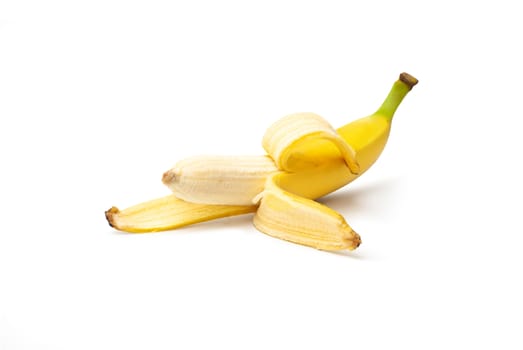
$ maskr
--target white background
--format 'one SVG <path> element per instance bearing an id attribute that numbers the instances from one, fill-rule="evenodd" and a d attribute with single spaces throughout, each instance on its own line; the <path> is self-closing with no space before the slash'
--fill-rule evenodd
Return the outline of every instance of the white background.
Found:
<path id="1" fill-rule="evenodd" d="M 0 349 L 200 349 L 223 348 L 254 349 L 417 349 L 474 348 L 521 349 L 523 316 L 521 199 L 522 97 L 521 11 L 516 1 L 362 1 L 358 2 L 310 1 L 0 1 Z M 364 241 L 356 251 L 334 255 L 274 239 L 254 230 L 249 216 L 224 219 L 174 231 L 145 235 L 122 234 L 108 227 L 102 212 L 114 204 L 121 208 L 169 193 L 160 180 L 162 173 L 179 159 L 196 154 L 262 154 L 261 139 L 266 128 L 279 117 L 298 111 L 315 111 L 337 126 L 374 112 L 401 71 L 409 72 L 421 81 L 398 108 L 388 146 L 377 164 L 362 178 L 322 201 L 342 213 Z"/>

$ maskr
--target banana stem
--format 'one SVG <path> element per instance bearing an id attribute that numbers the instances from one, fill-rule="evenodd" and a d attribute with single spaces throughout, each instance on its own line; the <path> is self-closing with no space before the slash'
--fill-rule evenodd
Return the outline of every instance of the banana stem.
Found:
<path id="1" fill-rule="evenodd" d="M 413 87 L 418 83 L 417 79 L 407 73 L 402 73 L 399 78 L 394 84 L 391 89 L 388 95 L 381 106 L 376 113 L 386 118 L 390 122 L 391 122 L 395 112 L 401 103 L 403 99 Z"/>

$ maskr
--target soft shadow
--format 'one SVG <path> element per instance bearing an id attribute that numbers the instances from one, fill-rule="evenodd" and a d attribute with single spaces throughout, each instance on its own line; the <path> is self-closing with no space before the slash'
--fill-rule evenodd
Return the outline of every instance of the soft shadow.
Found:
<path id="1" fill-rule="evenodd" d="M 345 189 L 341 189 L 318 200 L 320 203 L 340 211 L 357 211 L 366 208 L 365 202 L 367 202 L 369 198 L 379 196 L 386 196 L 397 190 L 401 185 L 401 178 L 397 177 L 394 177 L 357 187 L 349 187 Z"/>
<path id="2" fill-rule="evenodd" d="M 364 255 L 359 251 L 353 251 L 343 250 L 341 251 L 325 251 L 325 253 L 326 253 L 348 259 L 361 260 L 369 260 L 369 257 Z"/>

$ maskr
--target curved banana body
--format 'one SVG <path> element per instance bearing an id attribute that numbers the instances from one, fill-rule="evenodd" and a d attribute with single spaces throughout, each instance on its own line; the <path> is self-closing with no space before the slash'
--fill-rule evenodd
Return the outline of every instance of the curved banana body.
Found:
<path id="1" fill-rule="evenodd" d="M 281 184 L 291 192 L 310 199 L 316 199 L 335 191 L 353 181 L 366 172 L 377 160 L 385 147 L 390 133 L 391 123 L 385 118 L 376 114 L 355 121 L 338 129 L 337 132 L 344 141 L 351 145 L 355 152 L 355 158 L 361 171 L 357 174 L 350 172 L 338 153 L 330 145 L 322 143 L 309 143 L 300 150 L 300 154 L 309 155 L 303 162 L 311 162 L 310 158 L 326 160 L 308 168 L 303 171 L 289 174 L 280 180 Z M 315 186 L 309 186 L 312 182 Z"/>
<path id="2" fill-rule="evenodd" d="M 367 117 L 359 119 L 336 130 L 324 118 L 312 113 L 297 113 L 282 118 L 269 127 L 263 138 L 262 144 L 268 156 L 204 156 L 188 158 L 179 162 L 164 174 L 162 180 L 173 192 L 175 196 L 155 200 L 120 211 L 113 207 L 105 213 L 111 227 L 130 232 L 144 232 L 175 228 L 193 223 L 226 216 L 255 212 L 254 224 L 257 229 L 271 236 L 323 250 L 355 249 L 361 242 L 360 236 L 351 228 L 340 214 L 314 200 L 348 184 L 369 169 L 382 153 L 389 136 L 392 118 L 401 101 L 418 81 L 404 72 L 393 86 L 389 94 L 377 112 Z"/>
<path id="3" fill-rule="evenodd" d="M 356 174 L 348 170 L 344 163 L 339 158 L 339 153 L 331 145 L 320 140 L 316 140 L 302 144 L 296 153 L 300 155 L 302 162 L 315 165 L 308 167 L 306 171 L 290 175 L 281 180 L 282 184 L 292 192 L 307 198 L 316 199 L 332 192 L 348 184 L 366 172 L 378 159 L 385 147 L 389 137 L 393 117 L 396 110 L 401 103 L 403 99 L 418 81 L 413 77 L 403 72 L 393 86 L 381 107 L 372 115 L 358 119 L 341 127 L 336 130 L 337 134 L 354 149 L 356 161 L 359 165 L 360 172 Z M 309 186 L 312 182 L 315 186 Z"/>

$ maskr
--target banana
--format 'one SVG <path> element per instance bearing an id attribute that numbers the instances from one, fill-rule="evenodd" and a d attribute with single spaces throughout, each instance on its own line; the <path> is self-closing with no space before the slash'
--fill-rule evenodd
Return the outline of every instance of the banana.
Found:
<path id="1" fill-rule="evenodd" d="M 381 154 L 388 140 L 393 116 L 403 99 L 418 81 L 408 73 L 402 73 L 391 89 L 380 108 L 373 114 L 355 121 L 335 130 L 326 120 L 314 113 L 296 113 L 282 118 L 271 125 L 263 136 L 262 144 L 267 156 L 203 156 L 188 158 L 179 162 L 163 175 L 162 181 L 174 194 L 140 204 L 121 211 L 114 206 L 106 212 L 106 217 L 112 227 L 126 232 L 149 232 L 171 229 L 216 218 L 255 212 L 253 223 L 258 230 L 270 236 L 323 250 L 356 249 L 361 243 L 360 236 L 351 228 L 340 214 L 314 200 L 342 187 L 359 177 L 371 167 Z"/>

